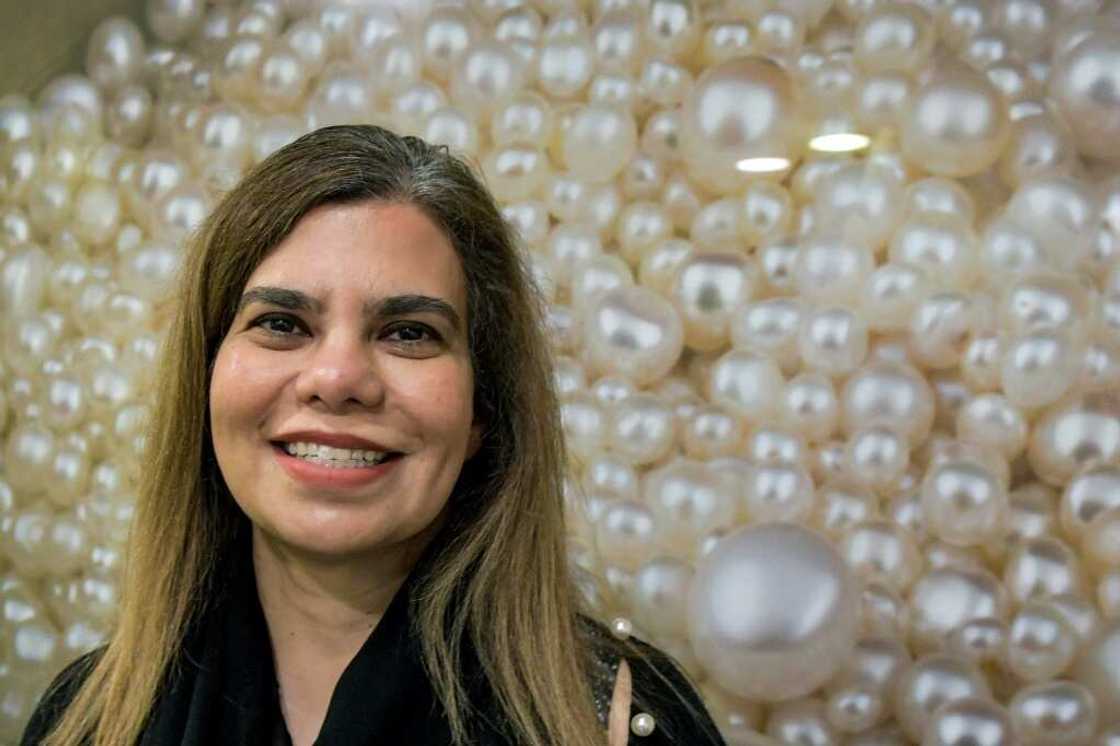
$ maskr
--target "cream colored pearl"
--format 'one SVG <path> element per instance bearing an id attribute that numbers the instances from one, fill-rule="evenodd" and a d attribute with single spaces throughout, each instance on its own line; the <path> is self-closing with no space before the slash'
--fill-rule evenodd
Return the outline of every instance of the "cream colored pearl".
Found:
<path id="1" fill-rule="evenodd" d="M 550 97 L 563 100 L 573 98 L 582 91 L 590 79 L 594 69 L 594 52 L 589 40 L 582 34 L 547 39 L 541 47 L 537 62 L 537 80 L 542 92 Z"/>
<path id="2" fill-rule="evenodd" d="M 940 647 L 945 635 L 973 620 L 992 618 L 1006 621 L 1008 613 L 1008 593 L 998 579 L 988 571 L 958 566 L 945 566 L 931 569 L 917 580 L 910 592 L 909 598 L 913 616 L 911 632 L 919 646 L 928 649 Z"/>
<path id="3" fill-rule="evenodd" d="M 861 597 L 861 630 L 863 634 L 888 637 L 893 639 L 903 637 L 910 624 L 910 610 L 903 598 L 887 586 L 873 582 L 865 584 Z"/>
<path id="4" fill-rule="evenodd" d="M 896 716 L 908 736 L 913 739 L 920 739 L 927 727 L 937 723 L 941 712 L 971 697 L 987 697 L 990 690 L 978 668 L 960 658 L 943 654 L 928 656 L 918 660 L 903 674 L 895 688 L 894 703 Z"/>
<path id="5" fill-rule="evenodd" d="M 928 435 L 934 416 L 933 392 L 926 380 L 912 368 L 906 365 L 879 361 L 869 363 L 853 373 L 846 381 L 841 396 L 844 426 L 849 433 L 861 426 L 882 425 L 896 429 L 907 437 L 910 442 L 920 442 Z"/>
<path id="6" fill-rule="evenodd" d="M 995 163 L 1001 153 L 1009 135 L 1008 121 L 999 92 L 983 77 L 962 72 L 953 72 L 937 77 L 917 90 L 902 130 L 902 149 L 907 159 L 938 175 L 964 176 L 978 173 Z"/>
<path id="7" fill-rule="evenodd" d="M 1067 746 L 1087 745 L 1097 730 L 1098 710 L 1092 693 L 1082 685 L 1067 681 L 1056 681 L 1036 684 L 1020 689 L 1008 705 L 1008 710 L 1014 724 L 1026 746 L 1040 746 L 1050 744 Z"/>
<path id="8" fill-rule="evenodd" d="M 684 340 L 684 333 L 678 312 L 665 299 L 649 290 L 637 287 L 619 287 L 601 293 L 587 311 L 586 352 L 592 367 L 626 376 L 643 383 L 652 381 L 666 374 L 680 356 Z"/>
<path id="9" fill-rule="evenodd" d="M 823 484 L 818 492 L 812 523 L 821 529 L 833 540 L 837 540 L 848 530 L 860 523 L 878 517 L 878 499 L 871 491 L 856 484 L 848 474 L 843 474 Z"/>
<path id="10" fill-rule="evenodd" d="M 1041 479 L 1049 483 L 1059 485 L 1069 481 L 1079 469 L 1092 466 L 1093 461 L 1108 463 L 1120 455 L 1120 402 L 1110 393 L 1090 393 L 1064 400 L 1044 412 L 1033 429 L 1028 447 L 1028 455 L 1032 467 Z"/>
<path id="11" fill-rule="evenodd" d="M 831 746 L 838 743 L 840 737 L 829 721 L 825 703 L 815 699 L 802 699 L 776 705 L 767 723 L 766 733 L 780 743 L 811 743 Z"/>
<path id="12" fill-rule="evenodd" d="M 645 561 L 652 558 L 656 551 L 655 544 L 658 540 L 657 525 L 652 511 L 643 503 L 634 501 L 612 501 L 597 522 L 596 531 L 596 542 L 603 561 L 630 570 L 635 570 Z"/>
<path id="13" fill-rule="evenodd" d="M 575 176 L 595 182 L 609 181 L 621 171 L 635 151 L 638 137 L 637 128 L 632 116 L 628 112 L 607 105 L 591 105 L 580 108 L 574 115 L 571 125 L 563 134 L 563 153 L 565 165 Z"/>
<path id="14" fill-rule="evenodd" d="M 470 46 L 454 64 L 451 71 L 450 94 L 456 105 L 481 116 L 489 115 L 494 109 L 519 91 L 525 85 L 525 78 L 520 59 L 507 45 L 496 42 L 479 42 Z"/>
<path id="15" fill-rule="evenodd" d="M 874 490 L 881 492 L 887 491 L 894 487 L 908 468 L 910 459 L 910 447 L 906 440 L 895 431 L 889 428 L 878 426 L 857 430 L 849 439 L 845 455 L 848 470 L 856 480 Z"/>
<path id="16" fill-rule="evenodd" d="M 732 346 L 767 356 L 777 361 L 784 372 L 793 372 L 799 365 L 798 337 L 804 308 L 799 301 L 789 298 L 773 298 L 746 304 L 732 316 L 730 334 Z"/>
<path id="17" fill-rule="evenodd" d="M 420 47 L 425 69 L 438 80 L 446 80 L 450 75 L 453 65 L 464 52 L 471 47 L 481 32 L 477 22 L 465 9 L 452 7 L 439 7 L 433 9 L 424 20 L 419 33 Z"/>
<path id="18" fill-rule="evenodd" d="M 1022 412 L 1010 404 L 1004 397 L 997 394 L 986 394 L 972 398 L 959 412 L 957 418 L 957 434 L 963 440 L 975 442 L 1001 452 L 1004 457 L 1010 460 L 1019 454 L 1025 446 L 1028 432 L 1027 422 Z"/>
<path id="19" fill-rule="evenodd" d="M 797 115 L 793 107 L 792 82 L 779 66 L 763 58 L 740 57 L 741 51 L 734 48 L 727 61 L 712 67 L 699 76 L 684 102 L 683 138 L 693 166 L 703 173 L 704 181 L 714 186 L 729 187 L 743 182 L 735 170 L 735 164 L 742 159 L 760 156 L 790 157 L 797 135 Z M 704 40 L 715 43 L 719 35 L 709 31 Z"/>
<path id="20" fill-rule="evenodd" d="M 810 459 L 808 445 L 800 435 L 790 430 L 779 427 L 758 426 L 750 433 L 746 441 L 743 453 L 748 460 L 757 463 L 775 463 L 807 465 Z"/>
<path id="21" fill-rule="evenodd" d="M 652 57 L 644 63 L 639 74 L 637 86 L 639 95 L 661 106 L 675 106 L 681 103 L 694 82 L 693 74 L 685 67 L 665 57 Z"/>
<path id="22" fill-rule="evenodd" d="M 645 712 L 636 714 L 631 720 L 630 725 L 631 732 L 638 737 L 646 737 L 652 734 L 655 728 L 655 722 L 654 717 Z"/>
<path id="23" fill-rule="evenodd" d="M 826 236 L 808 238 L 801 244 L 795 268 L 797 290 L 809 300 L 821 303 L 852 304 L 858 297 L 864 281 L 873 266 L 872 254 L 868 247 L 857 242 Z"/>
<path id="24" fill-rule="evenodd" d="M 530 199 L 538 196 L 549 176 L 547 157 L 539 150 L 530 146 L 513 145 L 493 150 L 483 161 L 483 172 L 490 188 L 498 198 L 508 201 Z"/>
<path id="25" fill-rule="evenodd" d="M 613 635 L 621 640 L 625 640 L 629 638 L 633 631 L 633 627 L 632 623 L 629 619 L 621 617 L 617 617 L 611 621 L 610 628 Z"/>
<path id="26" fill-rule="evenodd" d="M 1000 620 L 992 618 L 979 618 L 968 621 L 953 630 L 947 642 L 947 651 L 967 659 L 976 665 L 995 664 L 1006 665 L 1007 635 L 1007 625 Z"/>
<path id="27" fill-rule="evenodd" d="M 803 466 L 783 464 L 762 464 L 754 466 L 747 476 L 742 495 L 744 511 L 753 522 L 788 521 L 805 521 L 812 511 L 816 494 L 809 472 Z"/>
<path id="28" fill-rule="evenodd" d="M 1077 638 L 1059 613 L 1036 600 L 1025 604 L 1014 617 L 1008 630 L 1007 647 L 1007 662 L 1010 669 L 1019 677 L 1033 683 L 1049 680 L 1063 673 L 1072 662 L 1077 650 Z"/>
<path id="29" fill-rule="evenodd" d="M 707 406 L 698 408 L 682 429 L 681 434 L 681 444 L 687 457 L 699 459 L 710 459 L 730 456 L 738 450 L 743 439 L 743 428 L 740 418 L 732 413 L 717 407 Z"/>
<path id="30" fill-rule="evenodd" d="M 695 253 L 695 249 L 690 242 L 680 239 L 666 239 L 643 252 L 638 270 L 639 283 L 654 290 L 663 295 L 668 295 L 675 275 L 680 266 Z"/>
<path id="31" fill-rule="evenodd" d="M 689 629 L 696 655 L 720 686 L 743 697 L 772 700 L 804 696 L 838 669 L 854 643 L 858 610 L 856 586 L 840 559 L 823 538 L 809 530 L 788 524 L 768 524 L 741 530 L 724 538 L 698 565 L 690 598 Z M 742 604 L 744 588 L 766 589 L 754 597 L 768 599 L 767 603 Z M 816 661 L 811 667 L 799 654 L 812 648 Z M 737 641 L 733 648 L 720 644 L 720 638 Z M 749 665 L 766 660 L 774 662 L 769 666 Z M 807 604 L 819 612 L 806 616 Z M 824 607 L 818 605 L 821 599 L 829 599 Z M 792 577 L 799 577 L 801 582 L 789 583 Z"/>
<path id="32" fill-rule="evenodd" d="M 845 532 L 841 547 L 841 554 L 856 573 L 869 580 L 882 583 L 899 592 L 905 591 L 917 577 L 922 568 L 922 561 L 913 537 L 903 529 L 889 521 L 876 519 L 854 525 Z"/>
<path id="33" fill-rule="evenodd" d="M 1009 746 L 1017 742 L 1018 735 L 1009 716 L 1003 707 L 981 694 L 953 700 L 939 708 L 929 720 L 922 738 L 923 746 L 962 746 L 966 744 L 976 744 L 980 746 Z"/>
<path id="34" fill-rule="evenodd" d="M 660 53 L 676 58 L 687 55 L 697 43 L 700 24 L 700 10 L 697 4 L 688 0 L 651 0 L 644 28 L 644 34 L 648 43 Z"/>
<path id="35" fill-rule="evenodd" d="M 698 252 L 682 263 L 676 274 L 671 296 L 680 313 L 684 325 L 685 341 L 691 348 L 702 351 L 713 351 L 728 341 L 730 320 L 734 311 L 750 299 L 757 285 L 757 271 L 753 264 L 742 254 L 730 252 Z"/>
<path id="36" fill-rule="evenodd" d="M 825 306 L 808 312 L 802 320 L 799 338 L 799 352 L 806 367 L 836 376 L 852 372 L 863 363 L 867 355 L 868 343 L 868 331 L 866 322 L 860 314 L 846 308 Z"/>
<path id="37" fill-rule="evenodd" d="M 1082 545 L 1085 557 L 1088 562 L 1099 567 L 1115 567 L 1120 566 L 1120 546 L 1117 542 L 1120 537 L 1120 508 L 1108 508 L 1097 514 L 1089 523 L 1085 530 Z"/>
<path id="38" fill-rule="evenodd" d="M 1081 592 L 1083 584 L 1079 561 L 1069 546 L 1055 536 L 1024 540 L 1013 549 L 1004 570 L 1004 581 L 1013 598 L 1021 602 L 1034 598 L 1044 598 L 1070 593 L 1076 594 Z"/>
<path id="39" fill-rule="evenodd" d="M 197 28 L 202 19 L 206 4 L 198 0 L 149 0 L 146 4 L 146 15 L 148 26 L 161 41 L 176 42 L 185 39 Z"/>
<path id="40" fill-rule="evenodd" d="M 684 637 L 687 632 L 687 610 L 688 594 L 694 573 L 692 566 L 684 560 L 670 557 L 661 557 L 646 563 L 635 573 L 632 602 L 634 612 L 647 621 L 649 631 L 659 637 Z"/>
<path id="41" fill-rule="evenodd" d="M 688 234 L 691 240 L 701 251 L 736 251 L 741 247 L 741 241 L 737 227 L 739 208 L 737 201 L 730 198 L 715 201 L 700 209 L 694 217 Z"/>
<path id="42" fill-rule="evenodd" d="M 1086 35 L 1077 45 L 1055 59 L 1055 66 L 1048 82 L 1048 90 L 1076 136 L 1079 151 L 1086 156 L 1107 157 L 1114 155 L 1105 144 L 1119 133 L 1114 125 L 1101 116 L 1106 112 L 1115 110 L 1116 100 L 1114 92 L 1110 90 L 1115 84 L 1116 77 L 1113 64 L 1117 58 L 1117 31 L 1113 29 L 1101 29 Z"/>

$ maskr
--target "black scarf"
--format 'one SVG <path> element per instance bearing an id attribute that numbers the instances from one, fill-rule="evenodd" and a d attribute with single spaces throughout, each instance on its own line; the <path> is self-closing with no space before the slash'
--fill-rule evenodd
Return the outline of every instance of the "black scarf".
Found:
<path id="1" fill-rule="evenodd" d="M 259 600 L 250 554 L 245 550 L 235 564 L 226 591 L 192 640 L 188 638 L 181 672 L 168 694 L 159 700 L 140 746 L 176 744 L 187 746 L 279 746 L 291 743 L 280 711 L 276 674 L 268 629 Z M 358 744 L 451 744 L 451 730 L 422 665 L 420 643 L 409 622 L 409 603 L 418 573 L 414 570 L 396 593 L 376 627 L 343 672 L 332 695 L 316 746 L 352 746 Z M 477 661 L 468 651 L 463 660 L 471 703 L 480 709 L 471 742 L 487 746 L 509 743 L 492 724 L 499 719 Z"/>

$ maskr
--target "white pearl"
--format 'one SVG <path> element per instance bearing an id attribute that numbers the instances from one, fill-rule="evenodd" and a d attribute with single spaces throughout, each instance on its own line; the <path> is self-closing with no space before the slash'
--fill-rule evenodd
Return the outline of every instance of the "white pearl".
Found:
<path id="1" fill-rule="evenodd" d="M 637 736 L 642 737 L 646 737 L 652 734 L 655 728 L 655 719 L 647 713 L 639 713 L 631 719 L 630 727 L 632 732 Z"/>
<path id="2" fill-rule="evenodd" d="M 610 628 L 613 635 L 620 640 L 625 640 L 629 638 L 633 631 L 633 627 L 632 623 L 629 619 L 621 617 L 615 617 L 610 624 Z"/>
<path id="3" fill-rule="evenodd" d="M 121 17 L 114 17 L 101 22 L 94 30 L 87 45 L 86 60 L 86 71 L 90 78 L 103 89 L 115 89 L 137 80 L 141 73 L 145 55 L 143 36 L 139 28 L 131 20 Z"/>
<path id="4" fill-rule="evenodd" d="M 202 19 L 206 4 L 200 0 L 148 0 L 145 9 L 149 29 L 162 41 L 172 43 L 185 40 L 198 26 Z"/>

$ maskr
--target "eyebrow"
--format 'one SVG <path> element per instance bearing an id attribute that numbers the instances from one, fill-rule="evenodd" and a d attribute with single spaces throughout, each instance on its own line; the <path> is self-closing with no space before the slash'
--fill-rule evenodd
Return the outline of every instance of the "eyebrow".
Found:
<path id="1" fill-rule="evenodd" d="M 459 315 L 451 305 L 442 299 L 436 297 L 419 294 L 401 294 L 368 301 L 363 306 L 363 315 L 370 318 L 396 317 L 413 314 L 432 313 L 443 317 L 457 332 L 463 327 Z M 320 300 L 298 290 L 269 286 L 257 286 L 243 292 L 235 313 L 238 314 L 251 303 L 261 303 L 295 311 L 321 313 L 324 305 Z"/>

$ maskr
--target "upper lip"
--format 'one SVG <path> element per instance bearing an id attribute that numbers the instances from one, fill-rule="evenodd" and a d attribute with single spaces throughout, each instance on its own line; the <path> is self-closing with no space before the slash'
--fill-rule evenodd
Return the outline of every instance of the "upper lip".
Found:
<path id="1" fill-rule="evenodd" d="M 382 444 L 352 434 L 321 431 L 302 430 L 285 433 L 275 437 L 273 441 L 290 443 L 299 442 L 309 442 L 339 448 L 369 450 L 381 452 L 390 452 L 395 450 Z"/>

